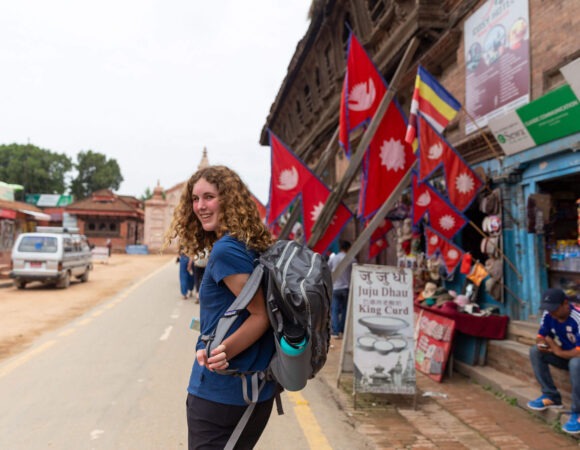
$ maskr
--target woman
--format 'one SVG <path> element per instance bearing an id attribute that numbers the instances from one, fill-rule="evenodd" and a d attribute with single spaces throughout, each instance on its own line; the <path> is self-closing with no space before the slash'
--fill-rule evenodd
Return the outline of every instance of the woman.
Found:
<path id="1" fill-rule="evenodd" d="M 219 319 L 241 291 L 254 267 L 258 254 L 272 244 L 272 237 L 260 219 L 257 208 L 248 189 L 237 174 L 225 166 L 211 166 L 198 170 L 188 181 L 175 212 L 166 243 L 176 237 L 188 255 L 202 255 L 206 249 L 210 254 L 200 290 L 200 336 L 213 333 Z M 243 397 L 241 378 L 217 374 L 216 370 L 235 368 L 246 372 L 266 369 L 274 351 L 274 343 L 266 311 L 263 293 L 260 289 L 246 309 L 239 316 L 228 337 L 207 356 L 204 342 L 198 339 L 196 347 L 196 356 L 188 385 L 187 412 L 189 449 L 223 449 L 247 406 Z M 235 448 L 249 449 L 254 447 L 269 419 L 275 392 L 275 383 L 267 382 L 260 394 L 258 403 Z"/>
<path id="2" fill-rule="evenodd" d="M 187 299 L 191 295 L 193 295 L 194 283 L 194 278 L 192 270 L 192 261 L 183 251 L 183 249 L 180 249 L 179 254 L 177 261 L 179 264 L 179 269 L 180 289 L 183 299 Z"/>

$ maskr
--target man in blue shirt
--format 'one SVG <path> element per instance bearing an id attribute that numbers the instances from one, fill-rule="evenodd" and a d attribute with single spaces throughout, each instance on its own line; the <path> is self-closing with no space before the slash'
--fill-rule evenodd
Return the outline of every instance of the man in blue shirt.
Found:
<path id="1" fill-rule="evenodd" d="M 561 289 L 548 289 L 543 293 L 540 308 L 544 310 L 535 345 L 530 350 L 530 359 L 533 370 L 542 390 L 542 395 L 535 400 L 528 402 L 527 406 L 531 409 L 543 411 L 548 408 L 562 408 L 561 396 L 553 381 L 549 366 L 550 365 L 569 371 L 572 388 L 572 401 L 570 419 L 562 426 L 562 430 L 571 434 L 580 433 L 580 337 L 579 333 L 580 323 L 580 312 L 575 305 L 571 304 L 569 299 Z"/>

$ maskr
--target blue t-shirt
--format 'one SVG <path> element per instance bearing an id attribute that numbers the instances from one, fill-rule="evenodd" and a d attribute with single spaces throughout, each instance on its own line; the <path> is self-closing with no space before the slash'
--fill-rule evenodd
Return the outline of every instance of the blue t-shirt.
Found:
<path id="1" fill-rule="evenodd" d="M 210 335 L 215 329 L 220 318 L 225 313 L 236 298 L 234 294 L 228 289 L 223 280 L 228 276 L 236 274 L 248 274 L 252 272 L 258 256 L 254 251 L 248 250 L 244 244 L 231 236 L 226 235 L 214 243 L 202 281 L 200 288 L 200 335 Z M 195 359 L 189 382 L 188 393 L 218 403 L 234 405 L 246 405 L 243 396 L 241 377 L 218 374 L 200 366 Z M 238 369 L 242 371 L 258 371 L 267 368 L 275 349 L 273 332 L 269 329 L 257 342 L 229 361 L 229 369 Z M 275 392 L 275 382 L 267 382 L 259 396 L 259 401 L 263 401 L 272 397 Z M 230 329 L 228 336 L 238 329 L 243 322 L 250 314 L 244 310 L 238 317 Z M 196 350 L 205 348 L 205 344 L 199 339 L 196 345 Z M 248 387 L 252 384 L 248 377 Z"/>
<path id="2" fill-rule="evenodd" d="M 570 314 L 565 322 L 561 322 L 551 317 L 549 313 L 545 311 L 542 318 L 538 335 L 544 337 L 550 336 L 560 345 L 563 350 L 570 350 L 576 348 L 580 348 L 580 337 L 579 333 L 580 323 L 580 311 L 574 305 L 569 305 L 570 309 Z"/>

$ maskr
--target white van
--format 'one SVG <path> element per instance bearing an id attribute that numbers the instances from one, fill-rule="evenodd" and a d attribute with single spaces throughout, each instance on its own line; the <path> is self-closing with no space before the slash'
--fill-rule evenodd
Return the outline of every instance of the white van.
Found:
<path id="1" fill-rule="evenodd" d="M 10 277 L 14 279 L 14 283 L 19 289 L 23 289 L 28 282 L 38 281 L 61 288 L 67 288 L 70 284 L 71 278 L 75 277 L 82 282 L 88 281 L 89 273 L 92 268 L 92 257 L 86 236 L 76 233 L 77 229 L 70 229 L 58 227 L 37 227 L 37 231 L 32 233 L 23 233 L 18 236 L 12 250 Z"/>

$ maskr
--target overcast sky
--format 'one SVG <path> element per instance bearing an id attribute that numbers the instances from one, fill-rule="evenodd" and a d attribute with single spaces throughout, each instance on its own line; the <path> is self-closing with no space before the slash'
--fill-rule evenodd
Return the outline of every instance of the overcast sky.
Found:
<path id="1" fill-rule="evenodd" d="M 94 150 L 118 161 L 124 180 L 118 193 L 139 196 L 159 182 L 167 189 L 188 178 L 200 162 L 203 147 L 207 146 L 210 163 L 228 165 L 238 172 L 261 201 L 266 203 L 268 199 L 270 160 L 269 148 L 258 145 L 260 133 L 298 43 L 308 28 L 307 13 L 311 0 L 230 0 L 210 1 L 188 0 L 18 0 L 3 2 L 0 12 L 0 52 L 2 60 L 0 91 L 0 144 L 30 143 L 44 149 L 69 155 L 75 160 L 79 150 Z"/>

